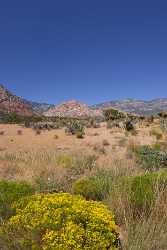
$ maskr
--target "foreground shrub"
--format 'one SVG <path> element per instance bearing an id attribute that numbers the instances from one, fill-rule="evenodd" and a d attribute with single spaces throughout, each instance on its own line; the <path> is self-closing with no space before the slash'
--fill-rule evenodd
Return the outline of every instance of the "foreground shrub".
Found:
<path id="1" fill-rule="evenodd" d="M 140 218 L 145 215 L 148 216 L 155 204 L 156 199 L 161 197 L 165 192 L 167 188 L 167 173 L 166 171 L 164 172 L 154 173 L 150 173 L 139 176 L 135 176 L 127 177 L 122 178 L 114 188 L 114 189 L 111 195 L 111 208 L 113 204 L 117 210 L 118 206 L 121 209 L 117 212 L 119 213 L 123 213 L 117 217 L 122 217 L 126 215 L 127 218 L 131 216 L 136 218 Z"/>
<path id="2" fill-rule="evenodd" d="M 108 195 L 111 189 L 112 179 L 111 173 L 108 171 L 103 170 L 99 170 L 94 176 L 85 177 L 80 179 L 74 183 L 73 188 L 73 190 L 75 194 L 79 194 L 83 196 L 87 199 L 98 200 L 96 201 L 104 200 Z"/>
<path id="3" fill-rule="evenodd" d="M 26 183 L 22 182 L 18 183 L 20 182 L 4 181 L 0 181 L 0 219 L 2 220 L 7 218 L 11 216 L 13 213 L 14 212 L 11 206 L 14 201 L 16 201 L 22 197 L 29 195 L 31 195 L 35 192 L 34 191 L 33 187 Z"/>
<path id="4" fill-rule="evenodd" d="M 99 249 L 103 250 L 107 249 L 114 250 L 118 249 L 118 235 L 117 230 L 112 213 L 103 205 L 99 203 L 87 201 L 80 197 L 64 193 L 60 194 L 41 195 L 37 195 L 24 200 L 17 205 L 17 213 L 1 228 L 0 237 L 1 245 L 6 247 L 6 249 L 31 249 L 58 250 L 62 249 L 67 250 L 73 249 L 86 250 L 95 250 Z"/>

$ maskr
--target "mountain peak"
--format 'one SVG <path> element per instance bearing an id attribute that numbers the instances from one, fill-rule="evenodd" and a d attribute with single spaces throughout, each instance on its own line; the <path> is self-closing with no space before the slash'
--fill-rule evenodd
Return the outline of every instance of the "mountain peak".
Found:
<path id="1" fill-rule="evenodd" d="M 54 116 L 63 117 L 69 117 L 74 118 L 85 117 L 102 116 L 102 111 L 98 110 L 93 110 L 90 108 L 85 104 L 83 104 L 75 100 L 70 100 L 68 101 L 58 105 L 56 105 L 48 110 L 48 111 L 44 113 L 45 116 L 49 116 L 50 117 Z"/>

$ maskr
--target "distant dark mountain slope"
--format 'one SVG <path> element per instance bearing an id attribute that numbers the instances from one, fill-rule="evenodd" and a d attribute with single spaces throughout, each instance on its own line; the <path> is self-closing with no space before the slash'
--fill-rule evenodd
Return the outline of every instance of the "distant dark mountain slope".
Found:
<path id="1" fill-rule="evenodd" d="M 91 106 L 96 109 L 98 108 L 101 109 L 114 108 L 127 112 L 143 115 L 148 115 L 155 114 L 163 110 L 166 111 L 167 111 L 167 98 L 163 98 L 159 99 L 155 99 L 150 101 L 139 100 L 133 99 L 125 99 L 121 100 L 113 101 L 106 102 Z"/>
<path id="2" fill-rule="evenodd" d="M 33 115 L 33 111 L 30 105 L 26 104 L 21 98 L 13 94 L 9 91 L 2 85 L 0 85 L 0 112 L 2 116 L 2 113 L 9 113 L 14 112 L 20 115 L 25 116 L 31 116 Z"/>
<path id="3" fill-rule="evenodd" d="M 25 100 L 27 99 L 23 99 L 24 103 L 25 103 L 30 106 L 31 106 L 32 110 L 36 113 L 37 113 L 41 114 L 45 112 L 49 109 L 53 107 L 54 107 L 54 105 L 45 103 L 41 103 Z"/>

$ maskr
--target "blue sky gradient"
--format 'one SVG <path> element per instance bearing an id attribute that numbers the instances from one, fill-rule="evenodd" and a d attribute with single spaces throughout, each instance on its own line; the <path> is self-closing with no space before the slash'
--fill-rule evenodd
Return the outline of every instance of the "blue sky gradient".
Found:
<path id="1" fill-rule="evenodd" d="M 126 0 L 86 0 L 82 1 L 76 0 L 30 0 L 26 1 L 20 0 L 6 0 L 1 2 L 0 9 L 0 82 L 18 95 L 22 96 L 27 99 L 52 103 L 57 103 L 65 101 L 69 99 L 75 99 L 90 104 L 97 103 L 114 99 L 127 98 L 151 99 L 159 97 L 167 97 L 167 1 L 159 0 L 142 0 L 138 1 Z"/>

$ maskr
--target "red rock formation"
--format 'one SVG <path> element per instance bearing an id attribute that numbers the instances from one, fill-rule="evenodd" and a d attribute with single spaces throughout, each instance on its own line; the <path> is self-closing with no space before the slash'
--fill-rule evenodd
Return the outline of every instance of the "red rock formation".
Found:
<path id="1" fill-rule="evenodd" d="M 20 115 L 25 116 L 32 116 L 33 114 L 31 107 L 29 105 L 25 104 L 21 98 L 14 95 L 10 92 L 2 85 L 0 85 L 0 109 L 1 111 L 6 113 L 15 112 Z"/>
<path id="2" fill-rule="evenodd" d="M 74 118 L 87 117 L 93 117 L 102 116 L 102 111 L 98 110 L 94 110 L 90 108 L 84 104 L 82 104 L 74 100 L 72 100 L 67 102 L 66 102 L 59 105 L 55 106 L 51 108 L 46 112 L 45 111 L 44 115 L 50 117 L 56 116 L 54 117 L 70 117 Z"/>

